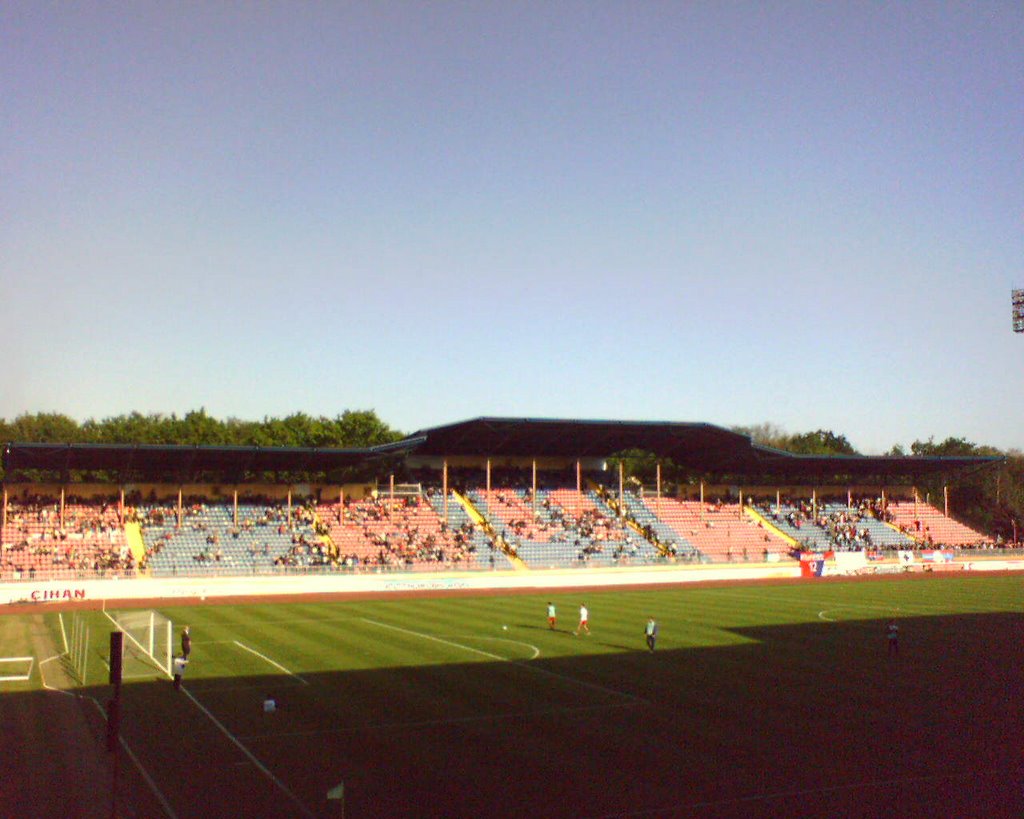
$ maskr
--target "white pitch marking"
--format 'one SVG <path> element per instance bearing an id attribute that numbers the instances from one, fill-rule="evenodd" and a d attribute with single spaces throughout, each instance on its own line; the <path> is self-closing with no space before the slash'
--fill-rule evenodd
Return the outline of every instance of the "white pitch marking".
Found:
<path id="1" fill-rule="evenodd" d="M 233 640 L 234 644 L 258 657 L 292 677 L 298 680 L 304 685 L 310 684 L 299 675 L 291 671 L 282 665 L 252 648 L 243 644 L 236 640 Z"/>
<path id="2" fill-rule="evenodd" d="M 627 698 L 636 701 L 647 703 L 645 699 L 636 695 L 608 688 L 597 684 L 567 676 L 521 661 L 512 660 L 495 654 L 428 634 L 411 630 L 365 618 L 360 618 L 365 622 L 384 628 L 408 634 L 444 644 L 486 657 L 491 659 L 509 663 L 541 674 L 572 683 L 576 685 L 600 691 L 604 693 Z"/>
<path id="3" fill-rule="evenodd" d="M 532 649 L 533 653 L 529 659 L 536 659 L 541 653 L 539 648 L 531 644 L 521 641 L 505 638 L 478 636 L 480 635 L 450 635 L 456 637 L 493 641 L 504 642 L 512 644 L 525 646 Z"/>
<path id="4" fill-rule="evenodd" d="M 204 706 L 183 685 L 181 689 L 186 695 L 237 748 L 276 786 L 289 798 L 304 816 L 315 819 L 315 815 L 300 801 L 290 789 L 256 758 L 248 748 L 239 740 Z"/>
<path id="5" fill-rule="evenodd" d="M 245 741 L 280 738 L 321 736 L 393 729 L 411 729 L 442 726 L 456 724 L 530 718 L 558 714 L 567 714 L 619 708 L 627 708 L 634 707 L 634 703 L 616 703 L 590 706 L 572 706 L 534 710 L 532 711 L 444 718 L 440 719 L 385 723 L 373 723 L 336 729 L 315 730 L 261 734 L 241 737 Z"/>
<path id="6" fill-rule="evenodd" d="M 832 610 L 827 609 L 818 612 L 818 618 L 827 622 L 836 622 L 836 620 L 825 615 Z"/>

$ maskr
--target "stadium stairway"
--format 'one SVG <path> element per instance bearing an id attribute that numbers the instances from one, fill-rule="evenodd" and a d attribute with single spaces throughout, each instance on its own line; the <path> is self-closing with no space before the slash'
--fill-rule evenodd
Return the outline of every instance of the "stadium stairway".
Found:
<path id="1" fill-rule="evenodd" d="M 748 517 L 755 522 L 760 524 L 766 531 L 785 541 L 794 547 L 799 546 L 799 542 L 793 537 L 774 525 L 773 521 L 763 516 L 757 509 L 752 506 L 746 506 L 745 511 Z"/>
<path id="2" fill-rule="evenodd" d="M 508 543 L 501 537 L 487 518 L 478 510 L 469 497 L 452 490 L 452 494 L 467 513 L 472 521 L 483 528 L 491 538 L 495 544 L 499 545 L 502 552 L 517 571 L 529 571 L 529 568 L 524 561 L 511 551 Z"/>
<path id="3" fill-rule="evenodd" d="M 125 524 L 124 529 L 128 546 L 135 561 L 136 566 L 142 565 L 146 554 L 146 549 L 141 530 L 141 526 L 136 522 L 130 522 Z"/>

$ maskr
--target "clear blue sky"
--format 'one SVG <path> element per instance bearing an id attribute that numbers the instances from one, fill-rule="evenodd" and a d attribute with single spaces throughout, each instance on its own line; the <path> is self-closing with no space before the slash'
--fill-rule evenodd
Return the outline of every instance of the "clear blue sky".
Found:
<path id="1" fill-rule="evenodd" d="M 0 418 L 44 410 L 95 419 L 131 411 L 181 413 L 202 406 L 218 418 L 371 410 L 404 432 L 484 414 L 777 424 L 792 432 L 832 428 L 868 454 L 933 435 L 1024 449 L 1024 337 L 1010 332 L 1010 289 L 1024 284 L 1024 3 L 541 2 L 533 3 L 64 3 L 14 0 L 0 7 Z"/>

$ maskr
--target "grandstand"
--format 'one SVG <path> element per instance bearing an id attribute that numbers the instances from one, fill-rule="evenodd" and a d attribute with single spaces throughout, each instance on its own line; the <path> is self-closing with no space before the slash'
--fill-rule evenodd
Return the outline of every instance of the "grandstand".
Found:
<path id="1" fill-rule="evenodd" d="M 799 548 L 888 551 L 939 546 L 991 549 L 995 541 L 917 500 L 857 503 L 816 500 L 845 491 L 820 482 L 811 498 L 780 500 L 777 487 L 798 478 L 806 486 L 841 475 L 861 485 L 876 477 L 882 498 L 914 497 L 910 482 L 917 477 L 944 476 L 999 462 L 999 458 L 796 456 L 757 446 L 742 435 L 706 424 L 569 421 L 485 418 L 421 431 L 395 444 L 361 450 L 241 448 L 48 444 L 5 445 L 0 574 L 5 579 L 151 575 L 156 576 L 270 575 L 303 572 L 430 571 L 632 566 L 660 563 L 737 563 L 786 559 Z M 614 453 L 638 448 L 709 477 L 697 501 L 692 486 L 657 487 L 653 493 L 624 488 L 606 467 Z M 102 469 L 116 478 L 105 485 L 26 484 L 23 474 L 65 474 Z M 365 473 L 389 474 L 386 480 L 339 486 L 324 479 L 335 471 L 359 466 Z M 761 498 L 776 496 L 776 502 L 744 503 L 733 482 L 738 475 Z M 268 472 L 308 475 L 303 486 L 266 481 Z M 178 474 L 177 484 L 151 483 L 143 500 L 136 479 Z M 231 476 L 234 489 L 195 482 L 199 476 Z M 449 461 L 458 460 L 458 493 L 450 485 Z M 396 467 L 402 475 L 418 475 L 418 482 L 394 485 Z"/>

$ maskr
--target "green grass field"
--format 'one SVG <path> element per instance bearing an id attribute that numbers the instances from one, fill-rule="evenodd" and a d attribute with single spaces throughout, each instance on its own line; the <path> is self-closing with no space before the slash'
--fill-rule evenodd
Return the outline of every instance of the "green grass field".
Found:
<path id="1" fill-rule="evenodd" d="M 1020 816 L 1024 812 L 1024 587 L 1020 576 L 895 579 L 879 581 L 160 609 L 174 624 L 192 626 L 193 652 L 182 693 L 152 670 L 125 684 L 118 794 L 111 796 L 113 754 L 104 752 L 104 729 L 98 708 L 111 695 L 103 683 L 109 622 L 100 612 L 86 612 L 92 635 L 87 681 L 76 696 L 44 690 L 39 663 L 64 647 L 56 611 L 0 617 L 0 655 L 36 657 L 30 680 L 0 682 L 0 728 L 6 749 L 23 748 L 12 774 L 4 777 L 0 813 L 5 816 L 341 816 L 341 800 L 326 800 L 328 791 L 343 782 L 345 816 Z M 899 657 L 887 656 L 884 625 L 892 617 L 901 627 Z M 660 623 L 655 654 L 645 651 L 642 630 L 648 613 Z M 579 602 L 591 608 L 591 636 L 573 636 Z M 60 659 L 41 665 L 45 682 L 54 687 L 66 678 Z M 548 598 L 559 606 L 557 631 L 548 630 L 544 611 Z M 272 692 L 281 704 L 277 714 L 262 714 L 261 701 Z"/>

